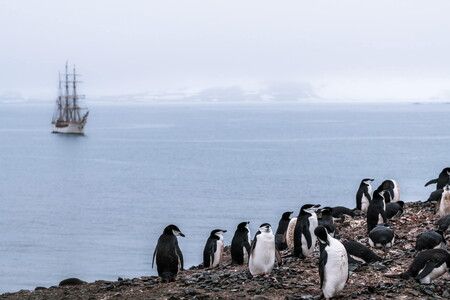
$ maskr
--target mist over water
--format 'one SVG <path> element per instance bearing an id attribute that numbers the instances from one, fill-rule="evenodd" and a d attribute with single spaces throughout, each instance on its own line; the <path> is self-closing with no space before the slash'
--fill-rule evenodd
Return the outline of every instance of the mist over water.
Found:
<path id="1" fill-rule="evenodd" d="M 56 284 L 65 278 L 76 277 L 86 281 L 153 275 L 157 271 L 151 269 L 151 259 L 157 239 L 167 225 L 176 224 L 187 237 L 178 239 L 185 258 L 185 268 L 201 263 L 204 244 L 211 230 L 218 228 L 227 229 L 225 244 L 229 245 L 238 222 L 250 221 L 252 236 L 263 222 L 271 223 L 275 230 L 282 213 L 290 210 L 297 214 L 302 204 L 342 205 L 354 208 L 356 191 L 362 178 L 371 177 L 375 189 L 384 179 L 395 179 L 401 187 L 401 198 L 405 201 L 426 200 L 433 187 L 423 187 L 427 181 L 436 177 L 443 168 L 449 166 L 448 149 L 450 142 L 450 104 L 238 104 L 97 106 L 89 105 L 90 113 L 85 136 L 73 136 L 50 134 L 53 105 L 2 105 L 0 112 L 0 199 L 0 229 L 3 234 L 0 246 L 0 293 Z"/>

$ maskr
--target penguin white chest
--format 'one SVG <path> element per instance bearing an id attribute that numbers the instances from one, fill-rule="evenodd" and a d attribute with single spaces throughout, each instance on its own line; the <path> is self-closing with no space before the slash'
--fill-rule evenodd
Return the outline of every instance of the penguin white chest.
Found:
<path id="1" fill-rule="evenodd" d="M 325 298 L 331 298 L 335 296 L 342 291 L 344 287 L 348 277 L 348 262 L 347 253 L 344 246 L 340 242 L 336 240 L 330 240 L 330 245 L 323 250 L 327 252 L 327 261 L 325 265 L 324 274 L 324 279 L 323 283 L 322 288 Z"/>
<path id="2" fill-rule="evenodd" d="M 309 224 L 309 233 L 311 237 L 311 247 L 308 247 L 308 244 L 304 236 L 304 234 L 303 233 L 301 237 L 302 247 L 302 251 L 303 255 L 307 257 L 311 257 L 313 252 L 314 251 L 317 239 L 316 235 L 314 233 L 315 228 L 318 226 L 318 221 L 317 216 L 318 215 L 314 214 L 308 218 Z"/>
<path id="3" fill-rule="evenodd" d="M 364 212 L 366 212 L 370 203 L 368 198 L 364 195 L 363 194 L 361 201 L 361 210 Z"/>
<path id="4" fill-rule="evenodd" d="M 431 281 L 437 278 L 446 273 L 447 269 L 447 265 L 448 264 L 444 263 L 442 265 L 437 268 L 434 268 L 430 273 L 420 280 L 420 282 L 424 284 L 428 284 L 432 282 Z M 418 273 L 420 274 L 423 270 L 423 269 Z"/>
<path id="5" fill-rule="evenodd" d="M 219 265 L 222 255 L 224 246 L 223 239 L 223 237 L 219 237 L 221 238 L 218 240 L 216 245 L 217 245 L 216 251 L 214 253 L 214 262 L 212 265 L 212 267 L 215 267 Z"/>
<path id="6" fill-rule="evenodd" d="M 439 208 L 439 214 L 442 218 L 443 217 L 448 214 L 450 214 L 450 192 L 448 191 L 444 191 L 444 192 L 442 195 Z"/>
<path id="7" fill-rule="evenodd" d="M 262 233 L 257 236 L 257 241 L 255 246 L 250 256 L 249 261 L 249 271 L 253 276 L 265 274 L 270 274 L 274 267 L 275 261 L 275 240 L 273 234 L 267 233 Z"/>

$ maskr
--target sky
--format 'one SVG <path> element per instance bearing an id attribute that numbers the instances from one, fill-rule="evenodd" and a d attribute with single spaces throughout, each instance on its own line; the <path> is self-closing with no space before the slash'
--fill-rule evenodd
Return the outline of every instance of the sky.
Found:
<path id="1" fill-rule="evenodd" d="M 83 93 L 90 97 L 123 97 L 133 95 L 166 99 L 207 94 L 211 99 L 225 94 L 229 97 L 251 96 L 259 99 L 294 98 L 349 99 L 431 99 L 450 100 L 450 1 L 385 0 L 369 1 L 364 0 L 314 1 L 219 0 L 215 1 L 134 0 L 120 1 L 81 0 L 77 1 L 43 0 L 0 0 L 0 98 L 54 99 L 57 91 L 58 72 L 63 71 L 66 60 L 81 73 Z"/>

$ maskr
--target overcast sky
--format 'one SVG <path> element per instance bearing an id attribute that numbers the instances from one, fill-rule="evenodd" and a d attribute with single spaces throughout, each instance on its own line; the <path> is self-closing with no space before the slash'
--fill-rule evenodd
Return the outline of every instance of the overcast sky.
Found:
<path id="1" fill-rule="evenodd" d="M 198 90 L 206 88 L 239 86 L 245 89 L 255 90 L 285 82 L 291 85 L 309 83 L 317 95 L 324 98 L 422 98 L 450 96 L 450 1 L 381 0 L 293 1 L 238 0 L 208 1 L 137 0 L 117 1 L 80 0 L 76 1 L 46 0 L 35 1 L 15 0 L 0 0 L 0 95 L 16 91 L 29 98 L 55 97 L 58 71 L 62 71 L 66 60 L 76 65 L 83 78 L 83 93 L 96 96 L 156 92 L 181 89 Z"/>

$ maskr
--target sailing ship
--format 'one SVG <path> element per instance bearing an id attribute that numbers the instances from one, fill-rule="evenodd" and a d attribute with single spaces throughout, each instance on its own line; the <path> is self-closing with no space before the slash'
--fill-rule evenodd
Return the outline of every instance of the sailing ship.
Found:
<path id="1" fill-rule="evenodd" d="M 84 96 L 77 94 L 77 77 L 80 74 L 76 74 L 75 66 L 74 66 L 72 75 L 68 73 L 68 65 L 66 61 L 65 69 L 65 73 L 61 79 L 61 74 L 59 74 L 59 91 L 56 103 L 56 108 L 52 119 L 53 133 L 82 134 L 84 133 L 84 127 L 86 123 L 89 112 L 86 108 L 81 108 L 78 103 L 80 99 L 84 99 Z"/>

